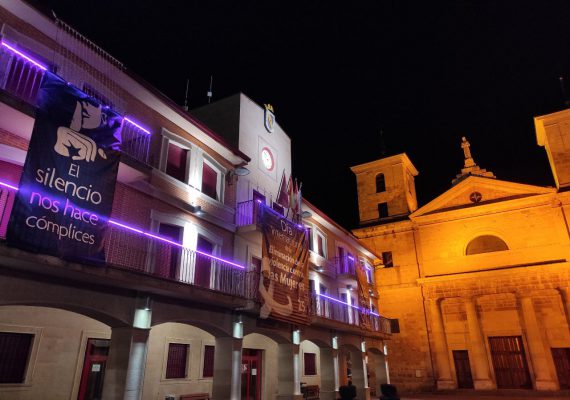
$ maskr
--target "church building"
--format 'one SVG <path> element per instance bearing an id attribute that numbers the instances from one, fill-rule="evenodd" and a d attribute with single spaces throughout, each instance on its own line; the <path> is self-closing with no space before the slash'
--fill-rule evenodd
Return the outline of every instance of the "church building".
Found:
<path id="1" fill-rule="evenodd" d="M 570 236 L 568 217 L 570 198 L 570 162 L 568 144 L 570 137 L 570 110 L 534 118 L 538 144 L 546 149 L 557 188 L 504 181 L 477 165 L 466 138 L 462 138 L 461 147 L 464 153 L 464 167 L 452 182 L 451 188 L 420 208 L 417 203 L 414 179 L 418 172 L 406 154 L 400 154 L 353 167 L 357 180 L 360 227 L 352 232 L 369 248 L 382 256 L 384 262 L 375 272 L 378 285 L 380 313 L 399 318 L 401 331 L 391 342 L 391 351 L 399 356 L 391 359 L 390 370 L 391 381 L 404 391 L 464 388 L 483 390 L 510 388 L 549 391 L 570 388 L 570 332 L 569 327 L 570 287 Z"/>

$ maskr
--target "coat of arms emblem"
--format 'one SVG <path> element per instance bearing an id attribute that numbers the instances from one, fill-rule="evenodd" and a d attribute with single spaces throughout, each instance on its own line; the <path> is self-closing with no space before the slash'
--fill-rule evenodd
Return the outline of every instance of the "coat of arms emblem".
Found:
<path id="1" fill-rule="evenodd" d="M 272 105 L 268 104 L 265 104 L 264 121 L 265 127 L 269 133 L 274 133 L 275 119 L 274 111 Z"/>

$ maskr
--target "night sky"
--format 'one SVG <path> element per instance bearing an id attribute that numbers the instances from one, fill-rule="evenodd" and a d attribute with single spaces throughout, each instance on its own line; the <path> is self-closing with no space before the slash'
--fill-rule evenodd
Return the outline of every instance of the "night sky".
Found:
<path id="1" fill-rule="evenodd" d="M 545 151 L 536 144 L 533 117 L 561 110 L 565 103 L 558 77 L 565 76 L 570 95 L 570 1 L 482 1 L 478 2 L 330 1 L 279 2 L 267 1 L 108 1 L 47 0 L 40 3 L 106 50 L 179 104 L 184 102 L 186 79 L 190 78 L 190 109 L 206 104 L 209 79 L 213 74 L 213 101 L 242 91 L 259 104 L 272 103 L 278 122 L 292 139 L 294 176 L 303 182 L 304 196 L 348 229 L 358 226 L 356 180 L 348 167 L 405 151 L 421 174 L 415 179 L 420 206 L 447 190 L 462 166 L 461 136 L 468 138 L 475 161 L 501 179 L 537 185 L 554 185 Z"/>

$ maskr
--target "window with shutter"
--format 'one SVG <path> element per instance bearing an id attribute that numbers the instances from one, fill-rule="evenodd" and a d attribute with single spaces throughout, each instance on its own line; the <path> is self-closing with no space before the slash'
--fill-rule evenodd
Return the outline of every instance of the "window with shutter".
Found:
<path id="1" fill-rule="evenodd" d="M 186 378 L 186 373 L 187 361 L 189 346 L 188 344 L 176 343 L 169 343 L 168 355 L 167 364 L 166 375 L 166 379 Z"/>
<path id="2" fill-rule="evenodd" d="M 317 375 L 316 366 L 316 354 L 314 353 L 304 353 L 304 375 Z"/>
<path id="3" fill-rule="evenodd" d="M 5 332 L 0 332 L 0 384 L 9 383 L 24 383 L 26 370 L 32 345 L 34 334 L 28 334 Z"/>
<path id="4" fill-rule="evenodd" d="M 209 377 L 213 377 L 214 367 L 214 360 L 215 346 L 210 345 L 206 345 L 204 348 L 203 372 L 203 378 Z"/>

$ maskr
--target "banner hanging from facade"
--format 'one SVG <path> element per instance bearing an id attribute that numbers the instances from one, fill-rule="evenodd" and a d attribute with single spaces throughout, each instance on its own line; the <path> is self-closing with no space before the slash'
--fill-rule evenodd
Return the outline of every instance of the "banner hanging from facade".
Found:
<path id="1" fill-rule="evenodd" d="M 122 118 L 116 113 L 51 73 L 46 73 L 38 94 L 38 109 L 18 192 L 8 227 L 7 241 L 9 245 L 30 251 L 49 254 L 72 260 L 94 263 L 104 262 L 103 240 L 112 206 L 120 154 L 120 131 Z"/>
<path id="2" fill-rule="evenodd" d="M 359 313 L 359 324 L 363 329 L 370 330 L 371 328 L 370 301 L 369 287 L 367 275 L 365 270 L 366 266 L 360 259 L 356 264 L 356 273 L 358 284 L 358 303 L 360 308 Z"/>
<path id="3" fill-rule="evenodd" d="M 259 288 L 260 292 L 262 305 L 260 312 L 260 318 L 272 318 L 297 324 L 308 324 L 308 258 L 309 252 L 307 231 L 293 222 L 258 202 L 259 213 L 258 218 L 262 231 L 262 262 Z"/>

